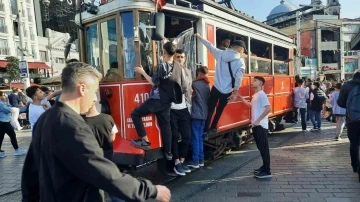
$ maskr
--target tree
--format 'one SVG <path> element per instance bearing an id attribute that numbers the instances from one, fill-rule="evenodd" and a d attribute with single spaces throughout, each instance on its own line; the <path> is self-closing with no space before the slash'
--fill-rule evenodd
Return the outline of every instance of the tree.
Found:
<path id="1" fill-rule="evenodd" d="M 10 89 L 11 87 L 11 82 L 19 77 L 19 59 L 17 57 L 9 56 L 5 58 L 8 63 L 6 66 L 6 70 L 9 77 L 10 83 Z"/>

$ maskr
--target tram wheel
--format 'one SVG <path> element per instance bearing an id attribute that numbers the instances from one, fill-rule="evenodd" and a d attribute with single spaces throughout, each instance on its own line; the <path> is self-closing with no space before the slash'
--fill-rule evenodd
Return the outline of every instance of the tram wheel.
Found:
<path id="1" fill-rule="evenodd" d="M 227 138 L 221 137 L 219 138 L 221 138 L 220 142 L 217 146 L 217 150 L 216 148 L 215 151 L 213 153 L 214 158 L 217 158 L 221 156 L 225 151 L 227 144 L 228 143 Z"/>

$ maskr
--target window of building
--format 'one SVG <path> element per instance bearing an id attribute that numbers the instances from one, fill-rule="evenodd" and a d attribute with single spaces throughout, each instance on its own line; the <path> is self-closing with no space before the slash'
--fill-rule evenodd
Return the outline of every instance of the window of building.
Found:
<path id="1" fill-rule="evenodd" d="M 16 41 L 15 43 L 16 55 L 20 57 L 22 56 L 22 54 L 20 42 Z"/>
<path id="2" fill-rule="evenodd" d="M 0 32 L 3 33 L 7 33 L 7 28 L 5 22 L 5 18 L 1 17 L 0 20 Z"/>
<path id="3" fill-rule="evenodd" d="M 19 35 L 18 22 L 15 22 L 14 20 L 13 25 L 14 33 L 16 36 L 20 36 Z"/>
<path id="4" fill-rule="evenodd" d="M 102 68 L 103 74 L 104 74 L 106 78 L 113 78 L 118 76 L 119 75 L 118 68 L 117 47 L 118 47 L 117 42 L 116 23 L 116 19 L 112 19 L 107 21 L 100 24 L 101 31 L 102 45 L 102 64 L 103 62 Z"/>
<path id="5" fill-rule="evenodd" d="M 35 35 L 32 27 L 29 27 L 30 32 L 30 36 L 31 40 L 35 40 Z"/>
<path id="6" fill-rule="evenodd" d="M 37 54 L 36 55 L 35 45 L 31 45 L 31 50 L 33 59 L 34 58 L 36 58 Z"/>
<path id="7" fill-rule="evenodd" d="M 40 55 L 40 60 L 44 62 L 45 62 L 49 61 L 47 59 L 47 52 L 45 51 L 39 51 Z"/>
<path id="8" fill-rule="evenodd" d="M 348 42 L 344 42 L 344 51 L 350 51 L 351 49 L 351 45 L 350 44 L 352 43 Z"/>
<path id="9" fill-rule="evenodd" d="M 17 7 L 17 3 L 16 0 L 11 0 L 11 11 L 13 15 L 17 15 L 18 13 Z"/>
<path id="10" fill-rule="evenodd" d="M 64 64 L 65 63 L 65 59 L 63 58 L 55 58 L 55 62 L 60 64 Z"/>
<path id="11" fill-rule="evenodd" d="M 9 51 L 8 44 L 7 40 L 3 39 L 0 39 L 0 55 L 9 55 Z"/>
<path id="12" fill-rule="evenodd" d="M 124 71 L 124 78 L 135 78 L 135 74 L 134 70 L 135 66 L 135 59 L 134 38 L 134 33 L 133 29 L 134 25 L 133 18 L 133 13 L 131 12 L 121 13 L 122 25 L 123 47 L 124 65 L 123 63 Z"/>

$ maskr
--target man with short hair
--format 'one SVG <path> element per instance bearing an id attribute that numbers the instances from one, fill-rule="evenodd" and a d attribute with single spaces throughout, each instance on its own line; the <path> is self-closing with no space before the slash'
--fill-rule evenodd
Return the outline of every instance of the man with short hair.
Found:
<path id="1" fill-rule="evenodd" d="M 306 101 L 309 97 L 309 95 L 307 91 L 303 86 L 304 82 L 302 79 L 298 79 L 297 82 L 298 86 L 293 90 L 294 94 L 294 107 L 297 112 L 300 112 L 301 122 L 303 132 L 305 132 L 307 127 L 306 124 L 306 120 L 305 120 L 307 104 Z M 296 118 L 298 118 L 297 116 Z"/>
<path id="2" fill-rule="evenodd" d="M 206 122 L 205 129 L 204 133 L 217 133 L 217 125 L 222 113 L 228 102 L 228 98 L 231 101 L 235 101 L 236 97 L 237 97 L 239 88 L 242 82 L 242 78 L 245 71 L 245 63 L 243 59 L 244 53 L 246 50 L 246 46 L 244 42 L 240 40 L 232 43 L 231 49 L 221 50 L 217 48 L 212 44 L 197 33 L 196 35 L 200 40 L 207 48 L 215 58 L 217 62 L 216 63 L 214 86 L 212 87 L 208 104 L 208 117 Z M 216 112 L 213 121 L 211 122 L 215 108 L 216 106 Z"/>
<path id="3" fill-rule="evenodd" d="M 266 93 L 262 90 L 265 83 L 265 78 L 258 76 L 254 76 L 252 83 L 252 87 L 256 93 L 252 97 L 251 103 L 249 102 L 243 98 L 244 97 L 239 96 L 244 104 L 251 108 L 251 122 L 253 134 L 257 147 L 260 152 L 261 156 L 263 160 L 263 165 L 258 169 L 254 170 L 255 178 L 268 178 L 272 177 L 270 170 L 270 156 L 268 140 L 268 115 L 271 111 L 271 107 Z"/>
<path id="4" fill-rule="evenodd" d="M 218 49 L 223 50 L 225 50 L 230 47 L 231 40 L 229 35 L 224 35 L 223 37 L 222 35 L 221 42 L 221 43 L 218 47 Z"/>
<path id="5" fill-rule="evenodd" d="M 349 81 L 343 84 L 338 98 L 337 103 L 339 107 L 346 108 L 346 123 L 348 136 L 350 143 L 350 149 L 351 163 L 354 173 L 358 172 L 359 180 L 360 182 L 360 168 L 359 170 L 360 164 L 359 160 L 360 130 L 360 120 L 351 120 L 348 113 L 352 113 L 355 111 L 359 111 L 359 104 L 358 100 L 357 96 L 349 97 L 352 93 L 353 90 L 357 90 L 360 86 L 360 69 L 356 69 L 354 73 L 353 78 Z M 348 106 L 347 104 L 353 104 L 352 106 Z M 359 115 L 358 113 L 354 115 Z M 357 89 L 354 88 L 357 87 Z"/>
<path id="6" fill-rule="evenodd" d="M 164 144 L 164 150 L 165 156 L 167 160 L 172 160 L 173 156 L 171 151 L 172 143 L 172 139 L 170 123 L 170 111 L 171 103 L 176 99 L 174 96 L 174 82 L 170 79 L 174 73 L 175 67 L 174 62 L 174 58 L 176 47 L 172 42 L 166 42 L 163 46 L 163 63 L 159 64 L 155 73 L 151 77 L 146 73 L 142 67 L 135 67 L 135 72 L 139 73 L 153 86 L 151 90 L 149 99 L 148 99 L 134 110 L 131 114 L 131 117 L 136 130 L 139 137 L 139 139 L 131 141 L 132 145 L 145 150 L 149 150 L 151 145 L 148 138 L 142 121 L 142 117 L 150 114 L 155 112 L 160 128 L 162 137 Z M 183 96 L 181 92 L 180 97 Z"/>
<path id="7" fill-rule="evenodd" d="M 87 112 L 97 100 L 97 93 L 102 75 L 93 67 L 84 63 L 74 62 L 66 65 L 62 72 L 61 80 L 62 82 L 62 92 L 60 100 L 40 117 L 33 130 L 33 137 L 28 154 L 25 160 L 22 177 L 22 191 L 23 201 L 66 202 L 68 201 L 77 202 L 89 201 L 89 186 L 94 186 L 127 201 L 144 201 L 150 198 L 155 198 L 160 201 L 170 202 L 170 192 L 165 186 L 154 186 L 150 181 L 144 180 L 138 180 L 128 175 L 120 173 L 116 165 L 104 157 L 104 154 L 97 141 L 94 134 L 91 129 L 80 115 Z"/>
<path id="8" fill-rule="evenodd" d="M 310 119 L 313 125 L 313 129 L 312 127 L 311 131 L 317 131 L 321 130 L 321 121 L 322 117 L 321 116 L 321 112 L 323 108 L 323 105 L 326 100 L 326 96 L 324 92 L 320 89 L 320 85 L 321 86 L 319 82 L 314 82 L 313 89 L 313 90 L 310 94 L 310 110 L 309 115 L 310 113 Z"/>
<path id="9" fill-rule="evenodd" d="M 190 169 L 184 162 L 188 152 L 189 146 L 191 142 L 191 127 L 190 114 L 189 109 L 191 104 L 192 89 L 192 80 L 191 71 L 185 66 L 186 56 L 184 50 L 177 48 L 174 60 L 180 63 L 180 65 L 182 68 L 182 80 L 185 85 L 185 90 L 182 96 L 182 102 L 179 104 L 171 103 L 170 120 L 172 135 L 172 153 L 174 157 L 175 161 L 174 170 L 176 174 L 183 176 L 192 171 Z M 179 144 L 180 133 L 181 135 L 181 141 Z"/>

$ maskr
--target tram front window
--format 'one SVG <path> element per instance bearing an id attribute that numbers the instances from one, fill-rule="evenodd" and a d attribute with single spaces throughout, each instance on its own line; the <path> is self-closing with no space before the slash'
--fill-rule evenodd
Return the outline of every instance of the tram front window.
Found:
<path id="1" fill-rule="evenodd" d="M 135 78 L 135 74 L 134 69 L 136 64 L 135 63 L 135 59 L 134 38 L 134 29 L 133 12 L 128 12 L 124 13 L 121 13 L 122 34 L 123 50 L 123 60 L 124 74 L 124 78 L 128 79 L 131 78 Z"/>
<path id="2" fill-rule="evenodd" d="M 147 74 L 150 74 L 153 64 L 151 57 L 152 55 L 152 48 L 151 33 L 151 29 L 145 27 L 151 25 L 150 18 L 151 20 L 151 14 L 148 12 L 139 12 L 139 27 L 140 51 L 140 57 L 141 65 Z"/>
<path id="3" fill-rule="evenodd" d="M 288 75 L 289 73 L 289 61 L 288 63 L 289 55 L 289 50 L 285 48 L 277 46 L 274 46 L 274 74 L 279 74 L 279 75 L 283 74 L 284 75 Z"/>
<path id="4" fill-rule="evenodd" d="M 86 33 L 87 59 L 87 63 L 91 65 L 97 69 L 99 72 L 100 70 L 100 64 L 99 45 L 98 34 L 98 30 L 97 23 L 86 28 Z"/>
<path id="5" fill-rule="evenodd" d="M 117 42 L 116 23 L 116 19 L 112 19 L 105 22 L 101 23 L 101 27 L 102 49 L 102 67 L 103 72 L 105 75 L 105 79 L 118 79 L 119 77 L 118 61 L 117 52 Z"/>

